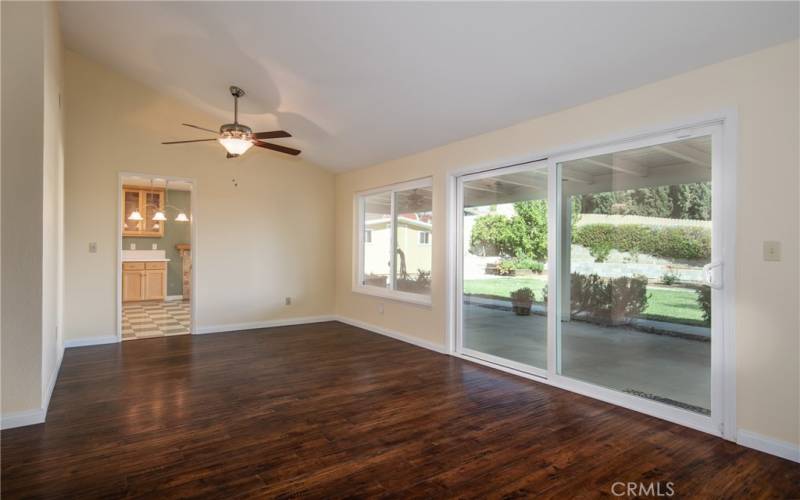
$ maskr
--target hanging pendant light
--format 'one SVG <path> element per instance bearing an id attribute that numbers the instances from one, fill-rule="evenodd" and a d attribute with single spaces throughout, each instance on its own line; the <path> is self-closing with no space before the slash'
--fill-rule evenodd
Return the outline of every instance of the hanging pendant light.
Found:
<path id="1" fill-rule="evenodd" d="M 181 212 L 176 216 L 175 221 L 178 222 L 188 222 L 189 220 L 187 216 L 184 212 Z"/>
<path id="2" fill-rule="evenodd" d="M 138 210 L 135 210 L 129 215 L 128 220 L 137 221 L 141 221 L 144 219 L 143 218 L 141 214 Z"/>
<path id="3" fill-rule="evenodd" d="M 159 210 L 153 215 L 152 220 L 155 221 L 166 221 L 167 219 L 163 211 Z"/>

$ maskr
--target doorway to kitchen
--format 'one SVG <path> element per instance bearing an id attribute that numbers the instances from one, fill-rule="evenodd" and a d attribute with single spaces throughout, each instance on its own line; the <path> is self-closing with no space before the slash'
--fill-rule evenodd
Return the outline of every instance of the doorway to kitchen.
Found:
<path id="1" fill-rule="evenodd" d="M 119 239 L 118 270 L 118 337 L 123 341 L 191 334 L 193 330 L 193 286 L 194 280 L 192 263 L 194 236 L 193 208 L 194 182 L 188 179 L 140 174 L 120 174 L 118 192 L 120 203 L 118 222 Z"/>

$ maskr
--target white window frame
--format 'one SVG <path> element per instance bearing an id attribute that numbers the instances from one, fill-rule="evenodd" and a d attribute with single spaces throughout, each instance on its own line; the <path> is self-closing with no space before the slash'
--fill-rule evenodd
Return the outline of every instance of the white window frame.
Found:
<path id="1" fill-rule="evenodd" d="M 401 291 L 394 289 L 396 261 L 396 229 L 395 225 L 397 217 L 395 210 L 395 196 L 397 192 L 418 188 L 433 188 L 432 178 L 429 177 L 358 192 L 354 195 L 355 232 L 357 236 L 354 242 L 356 246 L 352 290 L 353 292 L 425 306 L 430 306 L 432 302 L 431 294 L 426 295 Z M 391 193 L 390 227 L 390 266 L 389 287 L 386 288 L 366 285 L 364 273 L 364 255 L 365 237 L 364 216 L 364 199 L 370 195 Z"/>

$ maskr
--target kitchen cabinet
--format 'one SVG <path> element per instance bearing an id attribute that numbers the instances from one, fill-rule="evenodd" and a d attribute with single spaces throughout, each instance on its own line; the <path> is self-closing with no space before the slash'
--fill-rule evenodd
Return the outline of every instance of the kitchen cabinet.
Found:
<path id="1" fill-rule="evenodd" d="M 155 262 L 142 261 L 140 262 L 129 262 L 123 262 L 122 278 L 123 302 L 145 301 L 152 300 L 163 300 L 166 298 L 167 283 L 167 269 L 166 262 L 161 261 Z"/>
<path id="2" fill-rule="evenodd" d="M 164 221 L 157 221 L 151 220 L 157 211 L 164 211 L 165 199 L 165 190 L 158 188 L 146 188 L 130 186 L 123 186 L 123 208 L 122 212 L 123 216 L 122 225 L 124 237 L 164 237 Z M 138 221 L 128 219 L 135 210 L 142 216 L 142 220 Z"/>

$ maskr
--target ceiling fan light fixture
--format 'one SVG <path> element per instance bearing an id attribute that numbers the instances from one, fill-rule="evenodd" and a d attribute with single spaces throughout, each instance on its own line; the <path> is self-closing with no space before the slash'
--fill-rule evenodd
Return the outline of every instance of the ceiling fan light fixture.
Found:
<path id="1" fill-rule="evenodd" d="M 138 210 L 135 210 L 129 215 L 128 220 L 136 221 L 140 221 L 144 219 L 143 218 L 141 214 Z"/>
<path id="2" fill-rule="evenodd" d="M 230 133 L 226 133 L 218 139 L 219 143 L 223 146 L 230 155 L 238 156 L 243 154 L 253 146 L 253 142 L 250 138 L 243 135 L 235 135 Z"/>

